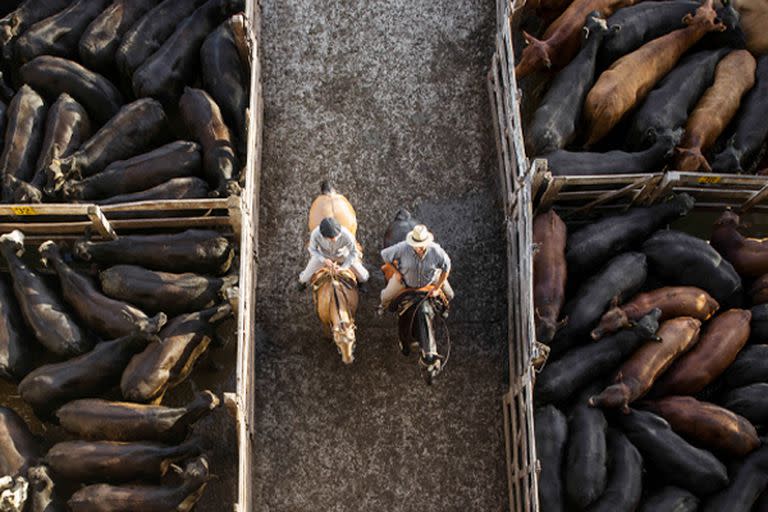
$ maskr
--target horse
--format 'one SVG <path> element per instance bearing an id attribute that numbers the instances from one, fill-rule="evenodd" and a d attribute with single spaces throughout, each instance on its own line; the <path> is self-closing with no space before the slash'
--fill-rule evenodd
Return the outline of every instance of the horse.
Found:
<path id="1" fill-rule="evenodd" d="M 401 352 L 405 357 L 410 355 L 412 346 L 420 348 L 419 363 L 426 383 L 430 385 L 444 367 L 445 357 L 438 353 L 434 324 L 437 316 L 443 316 L 447 310 L 447 302 L 442 294 L 438 298 L 428 296 L 435 286 L 429 285 L 419 289 L 406 289 L 390 303 L 390 310 L 397 311 L 399 316 L 398 326 L 399 344 Z M 400 209 L 384 235 L 384 248 L 405 240 L 407 235 L 419 223 L 406 209 Z M 386 263 L 382 268 L 386 280 L 398 277 L 396 269 Z"/>
<path id="2" fill-rule="evenodd" d="M 354 360 L 354 350 L 356 342 L 355 332 L 356 328 L 354 319 L 359 300 L 356 276 L 349 270 L 339 270 L 335 268 L 323 268 L 313 275 L 311 281 L 316 312 L 322 324 L 326 335 L 333 340 L 345 364 L 351 364 Z M 355 236 L 357 231 L 357 220 L 355 210 L 346 198 L 340 194 L 327 182 L 323 182 L 320 195 L 313 201 L 309 213 L 308 226 L 311 233 L 325 217 L 333 217 Z"/>

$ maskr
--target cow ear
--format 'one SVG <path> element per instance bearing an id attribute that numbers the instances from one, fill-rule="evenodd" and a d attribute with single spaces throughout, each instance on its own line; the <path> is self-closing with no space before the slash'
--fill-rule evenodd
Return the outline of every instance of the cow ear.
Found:
<path id="1" fill-rule="evenodd" d="M 689 13 L 683 17 L 682 22 L 687 25 L 690 25 L 694 19 L 693 16 Z"/>

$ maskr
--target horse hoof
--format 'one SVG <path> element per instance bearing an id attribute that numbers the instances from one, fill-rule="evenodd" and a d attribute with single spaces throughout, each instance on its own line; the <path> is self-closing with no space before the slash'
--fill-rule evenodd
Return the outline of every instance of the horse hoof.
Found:
<path id="1" fill-rule="evenodd" d="M 411 347 L 406 344 L 402 343 L 402 341 L 398 341 L 401 353 L 405 356 L 409 356 L 411 352 L 410 348 Z"/>

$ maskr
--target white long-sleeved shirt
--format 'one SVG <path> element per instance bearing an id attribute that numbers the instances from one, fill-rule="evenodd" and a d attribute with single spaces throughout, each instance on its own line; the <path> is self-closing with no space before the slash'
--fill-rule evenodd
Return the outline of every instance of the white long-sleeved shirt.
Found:
<path id="1" fill-rule="evenodd" d="M 339 264 L 344 269 L 349 268 L 355 259 L 360 257 L 354 235 L 346 228 L 341 226 L 340 234 L 335 240 L 324 237 L 321 233 L 319 227 L 315 228 L 311 234 L 308 249 L 311 255 L 323 259 L 329 259 Z"/>

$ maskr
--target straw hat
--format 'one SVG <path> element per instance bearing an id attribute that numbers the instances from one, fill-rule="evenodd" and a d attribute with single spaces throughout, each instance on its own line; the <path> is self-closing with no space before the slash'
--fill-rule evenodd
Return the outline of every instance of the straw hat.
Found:
<path id="1" fill-rule="evenodd" d="M 406 242 L 414 248 L 425 247 L 434 241 L 434 236 L 430 233 L 425 225 L 416 225 L 406 238 Z"/>

